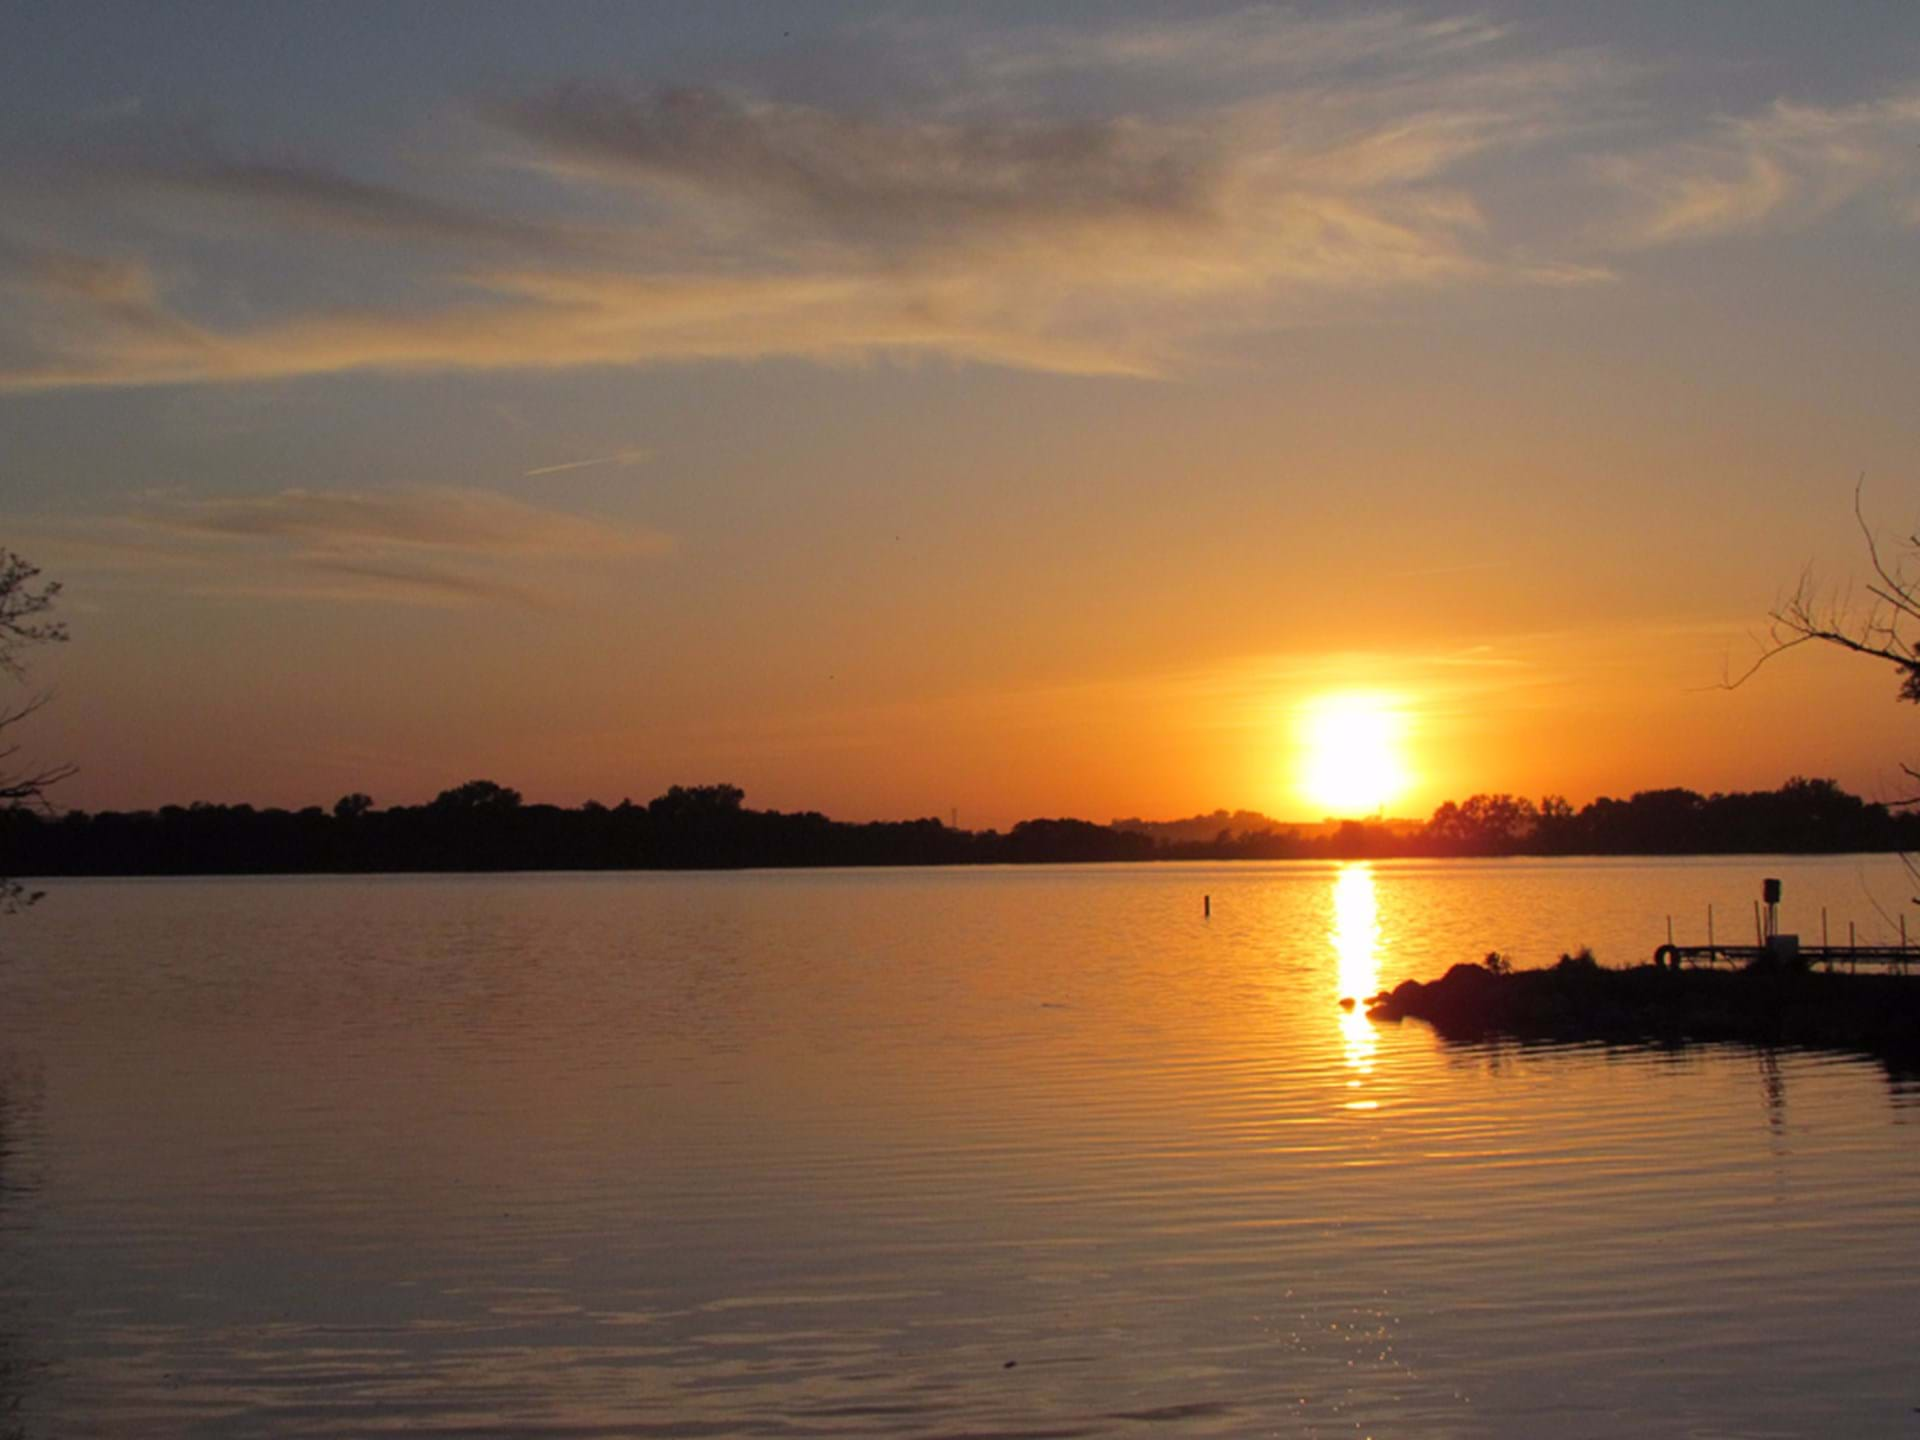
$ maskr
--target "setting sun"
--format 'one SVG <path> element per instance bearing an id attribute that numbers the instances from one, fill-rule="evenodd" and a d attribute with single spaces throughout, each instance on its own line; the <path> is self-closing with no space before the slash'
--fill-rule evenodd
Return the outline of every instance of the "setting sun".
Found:
<path id="1" fill-rule="evenodd" d="M 1406 719 L 1395 697 L 1369 692 L 1344 692 L 1317 697 L 1300 708 L 1296 723 L 1299 752 L 1294 781 L 1300 795 L 1327 815 L 1345 818 L 1378 813 L 1407 789 L 1409 777 L 1403 755 Z"/>

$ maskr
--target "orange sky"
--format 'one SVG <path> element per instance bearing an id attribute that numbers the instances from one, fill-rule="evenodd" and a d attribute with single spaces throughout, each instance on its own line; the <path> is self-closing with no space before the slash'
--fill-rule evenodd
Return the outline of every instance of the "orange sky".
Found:
<path id="1" fill-rule="evenodd" d="M 730 779 L 757 805 L 864 816 L 1184 815 L 1228 806 L 1317 819 L 1298 764 L 1297 712 L 1333 691 L 1394 696 L 1408 779 L 1386 808 L 1409 815 L 1481 789 L 1588 798 L 1671 784 L 1729 790 L 1824 774 L 1872 797 L 1897 794 L 1914 727 L 1881 669 L 1803 650 L 1727 693 L 1773 603 L 1810 564 L 1822 585 L 1862 573 L 1851 491 L 1888 537 L 1915 528 L 1920 207 L 1920 13 L 1888 6 L 1835 33 L 1791 6 L 1516 6 L 1477 10 L 1182 8 L 875 11 L 825 5 L 776 35 L 752 7 L 586 14 L 559 28 L 481 4 L 417 23 L 235 20 L 216 35 L 109 5 L 119 24 L 76 27 L 36 10 L 0 86 L 0 407 L 8 440 L 0 538 L 63 580 L 72 644 L 32 658 L 56 703 L 33 720 L 29 749 L 82 767 L 59 798 L 83 809 L 205 800 L 324 805 L 350 789 L 402 804 L 479 775 L 564 804 Z"/>

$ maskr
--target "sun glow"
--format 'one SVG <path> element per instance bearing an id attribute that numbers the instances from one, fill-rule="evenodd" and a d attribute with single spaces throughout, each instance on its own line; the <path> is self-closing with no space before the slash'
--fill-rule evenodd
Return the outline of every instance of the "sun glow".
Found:
<path id="1" fill-rule="evenodd" d="M 1300 795 L 1329 817 L 1348 818 L 1379 813 L 1406 790 L 1410 778 L 1403 758 L 1406 718 L 1394 697 L 1372 692 L 1344 692 L 1320 696 L 1301 707 L 1296 724 L 1300 752 L 1295 781 Z"/>

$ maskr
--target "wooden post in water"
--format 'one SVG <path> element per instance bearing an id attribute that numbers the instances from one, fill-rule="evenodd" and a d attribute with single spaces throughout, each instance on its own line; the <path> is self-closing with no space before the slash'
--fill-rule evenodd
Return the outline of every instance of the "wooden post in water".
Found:
<path id="1" fill-rule="evenodd" d="M 1854 921 L 1849 920 L 1849 929 L 1850 973 L 1857 973 L 1857 950 L 1856 925 Z"/>
<path id="2" fill-rule="evenodd" d="M 1828 910 L 1824 905 L 1821 910 L 1822 926 L 1822 949 L 1827 971 L 1831 972 L 1833 968 L 1833 962 L 1828 933 Z"/>
<path id="3" fill-rule="evenodd" d="M 1211 910 L 1211 899 L 1210 894 L 1203 896 L 1203 918 L 1210 918 Z"/>
<path id="4" fill-rule="evenodd" d="M 1713 907 L 1710 903 L 1707 908 L 1708 961 L 1710 968 L 1715 958 L 1715 947 Z"/>

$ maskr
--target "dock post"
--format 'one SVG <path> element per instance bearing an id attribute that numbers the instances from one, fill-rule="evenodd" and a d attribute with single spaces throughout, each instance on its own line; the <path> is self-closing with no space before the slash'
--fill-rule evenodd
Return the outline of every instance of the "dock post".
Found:
<path id="1" fill-rule="evenodd" d="M 1828 933 L 1828 911 L 1826 906 L 1822 906 L 1821 912 L 1822 926 L 1822 949 L 1826 967 L 1830 973 L 1833 968 L 1833 962 Z"/>
<path id="2" fill-rule="evenodd" d="M 1203 918 L 1210 918 L 1211 910 L 1211 898 L 1209 894 L 1203 896 Z"/>
<path id="3" fill-rule="evenodd" d="M 1715 958 L 1715 948 L 1713 906 L 1709 902 L 1707 909 L 1708 963 L 1711 968 Z"/>
<path id="4" fill-rule="evenodd" d="M 1760 910 L 1760 903 L 1757 899 L 1753 905 L 1756 934 L 1756 943 L 1757 947 L 1764 949 L 1765 945 L 1765 939 Z"/>

